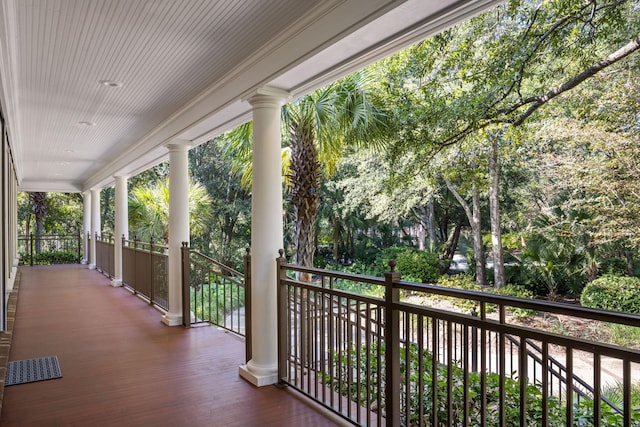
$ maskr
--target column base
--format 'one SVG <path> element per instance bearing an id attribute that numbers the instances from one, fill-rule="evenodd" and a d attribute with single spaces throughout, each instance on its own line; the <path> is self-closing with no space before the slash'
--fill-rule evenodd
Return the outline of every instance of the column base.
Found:
<path id="1" fill-rule="evenodd" d="M 240 377 L 257 387 L 275 384 L 278 382 L 278 374 L 277 367 L 272 369 L 256 368 L 252 366 L 252 361 L 250 361 L 245 365 L 241 365 L 239 368 L 239 373 Z"/>
<path id="2" fill-rule="evenodd" d="M 86 259 L 82 259 L 80 263 L 83 265 L 86 265 L 90 262 Z"/>
<path id="3" fill-rule="evenodd" d="M 182 321 L 182 315 L 169 313 L 166 313 L 162 318 L 161 322 L 168 326 L 172 327 L 177 326 L 182 326 L 183 322 Z"/>
<path id="4" fill-rule="evenodd" d="M 123 285 L 123 284 L 122 280 L 118 279 L 113 279 L 111 282 L 111 286 L 114 287 L 122 287 Z"/>
<path id="5" fill-rule="evenodd" d="M 90 270 L 95 270 L 96 268 L 96 264 L 90 264 L 89 267 Z"/>

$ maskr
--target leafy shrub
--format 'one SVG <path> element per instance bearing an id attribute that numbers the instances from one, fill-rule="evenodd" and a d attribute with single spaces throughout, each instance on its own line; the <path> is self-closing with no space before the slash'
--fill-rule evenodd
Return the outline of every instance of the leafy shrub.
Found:
<path id="1" fill-rule="evenodd" d="M 620 276 L 625 274 L 627 269 L 626 260 L 619 258 L 604 258 L 600 260 L 599 273 L 605 275 L 616 275 Z"/>
<path id="2" fill-rule="evenodd" d="M 413 249 L 412 248 L 400 246 L 392 246 L 382 250 L 376 255 L 373 267 L 377 271 L 377 275 L 380 276 L 384 274 L 384 272 L 389 271 L 388 262 L 393 259 L 397 261 L 399 255 L 405 251 Z M 407 275 L 410 273 L 395 268 L 403 274 L 403 276 Z"/>
<path id="3" fill-rule="evenodd" d="M 46 251 L 48 252 L 34 253 L 33 260 L 34 265 L 44 265 L 63 264 L 78 263 L 79 261 L 77 252 L 65 251 Z M 20 265 L 29 265 L 31 261 L 29 253 L 25 252 L 20 252 Z"/>
<path id="4" fill-rule="evenodd" d="M 429 415 L 432 411 L 432 374 L 437 376 L 437 410 L 438 425 L 459 425 L 464 413 L 464 397 L 462 384 L 465 384 L 464 371 L 459 362 L 455 362 L 451 367 L 441 363 L 436 363 L 436 372 L 432 372 L 432 355 L 430 351 L 412 344 L 400 349 L 400 371 L 403 378 L 407 377 L 407 387 L 411 392 L 409 396 L 402 396 L 400 412 L 404 415 L 408 414 L 410 419 L 403 419 L 403 425 L 422 426 L 432 426 Z M 361 406 L 367 407 L 372 401 L 385 400 L 385 344 L 374 342 L 367 347 L 363 345 L 333 356 L 338 371 L 330 375 L 324 372 L 323 379 L 332 389 Z M 520 381 L 516 378 L 504 377 L 505 425 L 520 425 Z M 500 426 L 498 413 L 500 402 L 500 375 L 495 373 L 486 373 L 486 390 L 487 426 Z M 480 372 L 468 372 L 469 425 L 481 425 L 482 384 Z M 526 389 L 526 426 L 541 425 L 543 416 L 542 408 L 543 390 L 540 384 L 527 384 Z M 554 396 L 547 396 L 547 415 L 550 426 L 564 426 L 566 418 L 566 408 L 561 400 Z M 583 398 L 573 406 L 574 425 L 593 425 L 593 400 Z M 624 426 L 623 416 L 601 401 L 600 409 L 602 420 L 607 426 Z M 452 407 L 450 412 L 448 406 L 448 382 L 449 369 L 451 374 L 451 381 L 454 385 L 451 398 Z M 636 411 L 632 415 L 632 427 L 640 426 L 640 412 Z M 422 384 L 423 400 L 419 400 L 419 385 Z M 423 424 L 419 424 L 421 405 L 423 413 Z M 449 413 L 453 416 L 454 420 L 448 420 Z M 363 360 L 371 361 L 369 367 Z M 377 376 L 378 368 L 381 375 Z M 422 367 L 419 361 L 422 357 Z"/>
<path id="5" fill-rule="evenodd" d="M 632 313 L 640 314 L 640 279 L 635 277 L 612 276 L 608 275 L 599 278 L 587 284 L 583 290 L 581 297 L 581 302 L 582 306 Z"/>
<path id="6" fill-rule="evenodd" d="M 404 248 L 406 249 L 398 253 L 396 258 L 397 266 L 397 270 L 405 276 L 422 283 L 434 283 L 439 278 L 440 267 L 438 255 L 432 252 L 428 252 L 409 248 Z"/>

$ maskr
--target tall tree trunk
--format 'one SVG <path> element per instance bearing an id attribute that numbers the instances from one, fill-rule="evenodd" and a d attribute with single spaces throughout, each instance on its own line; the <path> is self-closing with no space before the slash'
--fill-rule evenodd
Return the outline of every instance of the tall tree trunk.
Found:
<path id="1" fill-rule="evenodd" d="M 484 248 L 482 239 L 481 220 L 479 192 L 474 182 L 473 187 L 472 199 L 473 211 L 472 217 L 473 225 L 472 227 L 474 239 L 474 254 L 476 266 L 476 281 L 481 286 L 486 286 L 486 265 L 484 253 Z"/>
<path id="2" fill-rule="evenodd" d="M 445 182 L 448 188 L 460 204 L 467 216 L 470 225 L 472 229 L 475 262 L 476 266 L 476 282 L 481 286 L 485 286 L 486 282 L 486 270 L 482 237 L 480 207 L 480 200 L 479 193 L 474 182 L 473 186 L 472 203 L 472 207 L 469 207 L 468 203 L 463 199 L 449 180 L 445 179 Z"/>
<path id="3" fill-rule="evenodd" d="M 416 236 L 419 250 L 425 250 L 426 229 L 422 221 L 421 221 L 417 224 L 416 231 Z"/>
<path id="4" fill-rule="evenodd" d="M 315 218 L 319 200 L 317 193 L 320 179 L 319 173 L 320 167 L 317 150 L 314 143 L 315 135 L 313 124 L 307 121 L 301 120 L 294 123 L 291 128 L 292 145 L 291 156 L 291 201 L 294 213 L 294 230 L 295 264 L 312 268 L 315 249 Z M 301 277 L 301 280 L 311 281 L 309 277 Z"/>
<path id="5" fill-rule="evenodd" d="M 461 232 L 462 224 L 462 220 L 458 220 L 455 225 L 454 229 L 445 246 L 445 249 L 442 256 L 442 259 L 448 261 L 445 266 L 443 266 L 440 273 L 443 274 L 447 273 L 449 269 L 458 245 L 459 239 Z"/>
<path id="6" fill-rule="evenodd" d="M 35 249 L 37 253 L 42 253 L 42 237 L 44 233 L 44 221 L 46 214 L 46 200 L 47 192 L 33 192 L 29 194 L 29 195 L 33 205 L 33 209 L 35 217 L 35 225 L 36 247 Z"/>
<path id="7" fill-rule="evenodd" d="M 506 284 L 503 249 L 501 235 L 500 207 L 499 204 L 499 180 L 498 171 L 499 167 L 498 158 L 498 141 L 499 135 L 494 134 L 489 136 L 491 146 L 491 150 L 489 158 L 489 178 L 490 183 L 489 188 L 490 224 L 491 224 L 492 246 L 494 273 L 494 284 L 496 288 L 503 288 Z"/>
<path id="8" fill-rule="evenodd" d="M 626 272 L 629 276 L 633 276 L 635 272 L 634 269 L 633 256 L 633 252 L 629 249 L 625 249 L 626 267 Z"/>
<path id="9" fill-rule="evenodd" d="M 426 222 L 427 242 L 427 246 L 430 251 L 432 251 L 435 249 L 437 242 L 436 232 L 435 217 L 435 205 L 434 194 L 431 192 L 428 197 L 426 209 Z"/>
<path id="10" fill-rule="evenodd" d="M 221 263 L 228 266 L 232 264 L 231 248 L 233 237 L 233 232 L 237 221 L 237 217 L 225 214 L 223 220 L 221 231 L 221 238 L 222 242 L 221 253 Z"/>

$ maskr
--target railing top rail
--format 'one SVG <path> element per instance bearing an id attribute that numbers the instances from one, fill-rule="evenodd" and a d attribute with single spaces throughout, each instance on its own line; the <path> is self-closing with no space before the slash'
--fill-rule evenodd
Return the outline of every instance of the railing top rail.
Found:
<path id="1" fill-rule="evenodd" d="M 440 295 L 464 299 L 470 299 L 486 303 L 523 308 L 552 313 L 580 317 L 600 321 L 617 323 L 640 327 L 640 315 L 585 307 L 559 302 L 552 302 L 486 293 L 474 291 L 443 287 L 434 285 L 412 283 L 408 282 L 398 282 L 397 287 L 401 289 L 418 292 L 425 292 Z"/>
<path id="2" fill-rule="evenodd" d="M 357 293 L 352 291 L 333 288 L 333 289 L 324 287 L 320 288 L 318 283 L 311 283 L 289 278 L 281 279 L 281 283 L 295 286 L 312 291 L 321 292 L 327 295 L 331 295 L 358 301 L 356 303 L 368 303 L 380 305 L 384 305 L 384 298 Z"/>
<path id="3" fill-rule="evenodd" d="M 214 260 L 208 256 L 196 250 L 190 249 L 190 254 L 205 261 L 218 267 L 220 270 L 225 272 L 232 276 L 243 277 L 243 274 L 219 262 Z"/>
<path id="4" fill-rule="evenodd" d="M 385 285 L 385 279 L 378 277 L 361 275 L 350 273 L 307 267 L 286 263 L 281 264 L 281 269 L 283 269 L 300 272 L 332 277 L 342 279 L 358 282 L 367 283 L 383 286 Z"/>
<path id="5" fill-rule="evenodd" d="M 161 250 L 168 250 L 168 246 L 156 243 L 139 241 L 137 240 L 133 240 L 123 239 L 123 242 L 127 245 L 129 249 L 148 250 L 151 248 L 159 253 Z"/>

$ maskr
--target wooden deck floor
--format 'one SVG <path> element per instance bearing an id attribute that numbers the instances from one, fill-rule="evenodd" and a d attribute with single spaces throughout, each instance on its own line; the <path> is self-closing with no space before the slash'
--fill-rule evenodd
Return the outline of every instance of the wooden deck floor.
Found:
<path id="1" fill-rule="evenodd" d="M 85 266 L 42 266 L 22 268 L 10 360 L 16 360 L 57 355 L 64 378 L 5 387 L 1 418 L 1 426 L 301 426 L 337 425 L 335 421 L 308 405 L 293 392 L 273 386 L 257 388 L 238 377 L 238 367 L 244 360 L 244 342 L 234 335 L 209 327 L 188 329 L 167 327 L 162 324 L 160 313 L 124 289 L 111 287 L 105 277 Z"/>

